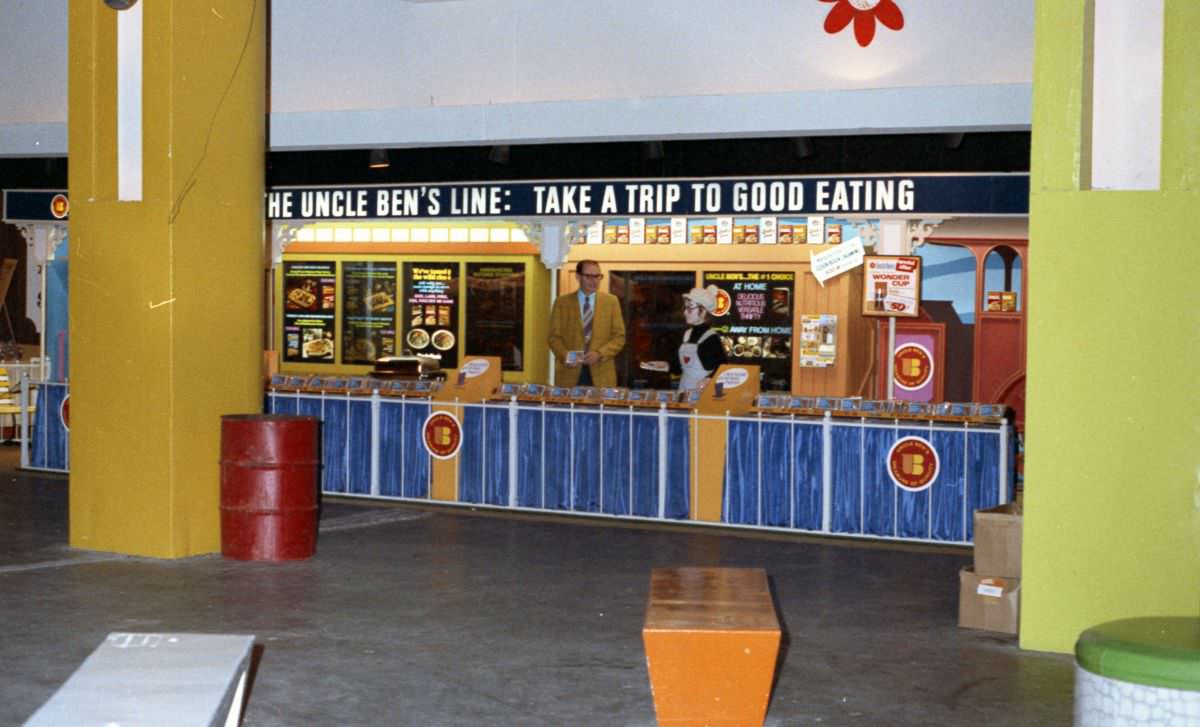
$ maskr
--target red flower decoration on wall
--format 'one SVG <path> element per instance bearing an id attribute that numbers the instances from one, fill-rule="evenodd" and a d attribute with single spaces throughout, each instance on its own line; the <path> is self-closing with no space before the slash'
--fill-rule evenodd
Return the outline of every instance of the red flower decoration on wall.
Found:
<path id="1" fill-rule="evenodd" d="M 853 20 L 855 38 L 861 47 L 867 47 L 874 38 L 876 20 L 889 29 L 898 31 L 903 28 L 904 21 L 902 12 L 893 0 L 821 0 L 821 2 L 835 3 L 825 20 L 824 29 L 828 34 L 835 34 L 841 31 Z"/>

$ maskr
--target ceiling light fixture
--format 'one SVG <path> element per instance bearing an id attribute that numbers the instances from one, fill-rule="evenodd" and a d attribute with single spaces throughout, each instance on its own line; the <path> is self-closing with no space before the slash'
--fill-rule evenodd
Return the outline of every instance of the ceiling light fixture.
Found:
<path id="1" fill-rule="evenodd" d="M 509 145 L 498 145 L 491 147 L 488 156 L 488 160 L 493 163 L 500 165 L 505 165 L 509 163 L 511 156 L 511 150 Z"/>
<path id="2" fill-rule="evenodd" d="M 388 149 L 374 149 L 370 151 L 368 167 L 372 169 L 385 169 L 390 167 L 390 158 Z"/>

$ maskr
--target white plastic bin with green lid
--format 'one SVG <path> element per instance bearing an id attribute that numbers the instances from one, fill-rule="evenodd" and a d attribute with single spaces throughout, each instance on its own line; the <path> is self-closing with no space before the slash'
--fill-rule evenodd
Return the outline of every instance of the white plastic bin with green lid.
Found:
<path id="1" fill-rule="evenodd" d="M 1076 644 L 1074 725 L 1087 727 L 1144 725 L 1167 726 L 1200 726 L 1200 617 L 1146 617 L 1108 622 L 1083 631 Z"/>

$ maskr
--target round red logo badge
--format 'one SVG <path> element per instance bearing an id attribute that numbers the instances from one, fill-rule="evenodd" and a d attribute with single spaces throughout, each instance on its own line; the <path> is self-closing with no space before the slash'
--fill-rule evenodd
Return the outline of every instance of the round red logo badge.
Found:
<path id="1" fill-rule="evenodd" d="M 426 418 L 423 429 L 423 439 L 426 450 L 435 458 L 446 459 L 455 456 L 462 442 L 462 431 L 459 421 L 451 414 L 444 412 L 433 412 Z"/>
<path id="2" fill-rule="evenodd" d="M 894 379 L 896 386 L 909 391 L 920 389 L 930 381 L 933 374 L 933 361 L 930 352 L 922 345 L 915 343 L 907 343 L 897 348 L 894 355 Z"/>
<path id="3" fill-rule="evenodd" d="M 931 486 L 938 474 L 940 464 L 937 452 L 929 442 L 922 437 L 910 436 L 899 439 L 889 450 L 887 459 L 889 474 L 895 485 L 907 491 L 914 492 L 921 491 Z"/>
<path id="4" fill-rule="evenodd" d="M 719 288 L 716 297 L 716 305 L 712 315 L 719 317 L 725 316 L 729 313 L 731 306 L 731 298 L 728 292 Z"/>
<path id="5" fill-rule="evenodd" d="M 56 194 L 51 201 L 50 209 L 52 216 L 56 219 L 64 219 L 67 215 L 69 211 L 69 202 L 67 196 L 60 194 Z"/>

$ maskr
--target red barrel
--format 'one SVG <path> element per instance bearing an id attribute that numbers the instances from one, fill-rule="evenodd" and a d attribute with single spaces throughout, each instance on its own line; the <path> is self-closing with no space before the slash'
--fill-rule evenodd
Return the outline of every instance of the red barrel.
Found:
<path id="1" fill-rule="evenodd" d="M 220 494 L 222 555 L 241 560 L 293 560 L 311 557 L 315 551 L 317 524 L 318 458 L 318 421 L 315 417 L 278 415 L 227 415 L 222 417 L 221 436 L 221 490 Z"/>

